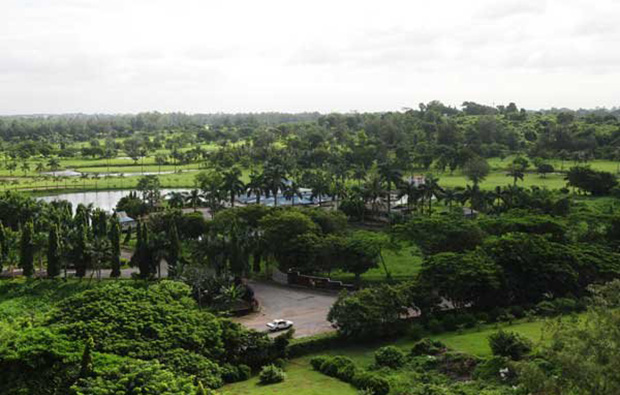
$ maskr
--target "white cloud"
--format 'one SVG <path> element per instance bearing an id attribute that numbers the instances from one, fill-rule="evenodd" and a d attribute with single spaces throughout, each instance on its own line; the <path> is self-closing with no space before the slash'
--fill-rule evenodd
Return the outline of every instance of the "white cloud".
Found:
<path id="1" fill-rule="evenodd" d="M 63 112 L 131 112 L 147 110 L 203 112 L 222 111 L 307 111 L 392 110 L 434 99 L 457 105 L 465 100 L 493 103 L 513 101 L 530 108 L 553 106 L 585 107 L 618 105 L 616 89 L 620 81 L 620 54 L 615 49 L 620 38 L 620 4 L 612 0 L 526 0 L 416 1 L 320 0 L 303 3 L 280 0 L 219 2 L 204 0 L 106 0 L 3 0 L 0 6 L 0 113 Z"/>

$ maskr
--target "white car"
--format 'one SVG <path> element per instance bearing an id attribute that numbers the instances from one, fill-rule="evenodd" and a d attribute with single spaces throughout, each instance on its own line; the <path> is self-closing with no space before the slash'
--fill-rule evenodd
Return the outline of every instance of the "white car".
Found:
<path id="1" fill-rule="evenodd" d="M 269 330 L 269 331 L 273 332 L 281 330 L 289 329 L 293 326 L 293 322 L 292 321 L 277 319 L 271 322 L 266 324 Z"/>

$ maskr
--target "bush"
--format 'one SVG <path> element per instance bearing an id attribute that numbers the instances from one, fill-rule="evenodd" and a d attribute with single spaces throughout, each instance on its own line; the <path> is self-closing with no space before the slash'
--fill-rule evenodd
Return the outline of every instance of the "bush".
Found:
<path id="1" fill-rule="evenodd" d="M 394 346 L 385 346 L 387 347 L 382 347 L 375 352 L 374 355 L 376 365 L 380 367 L 399 368 L 404 364 L 405 360 L 405 356 L 403 352 L 398 348 Z"/>
<path id="2" fill-rule="evenodd" d="M 413 340 L 420 340 L 424 335 L 425 331 L 424 327 L 420 324 L 412 324 L 409 329 L 408 333 L 409 337 Z"/>
<path id="3" fill-rule="evenodd" d="M 344 339 L 339 336 L 335 333 L 329 333 L 329 334 L 307 337 L 296 339 L 292 339 L 287 349 L 287 355 L 292 358 L 301 356 L 326 350 L 343 343 Z"/>
<path id="4" fill-rule="evenodd" d="M 506 316 L 509 313 L 503 308 L 497 307 L 493 309 L 492 309 L 489 314 L 490 322 L 496 322 L 500 320 L 500 317 Z"/>
<path id="5" fill-rule="evenodd" d="M 418 342 L 412 347 L 411 354 L 412 356 L 429 355 L 436 355 L 446 350 L 446 346 L 442 342 L 433 340 L 428 338 L 425 338 Z"/>
<path id="6" fill-rule="evenodd" d="M 531 349 L 531 342 L 527 339 L 514 332 L 506 332 L 501 330 L 489 336 L 489 345 L 494 355 L 508 357 L 514 360 L 518 360 L 522 358 L 524 354 L 528 353 Z"/>
<path id="7" fill-rule="evenodd" d="M 259 380 L 261 384 L 271 384 L 278 383 L 284 381 L 286 377 L 286 373 L 281 369 L 274 365 L 268 365 L 263 367 L 259 375 Z"/>
<path id="8" fill-rule="evenodd" d="M 285 369 L 286 365 L 286 360 L 282 358 L 278 358 L 272 363 L 279 368 L 284 369 Z"/>
<path id="9" fill-rule="evenodd" d="M 448 331 L 453 331 L 457 329 L 458 325 L 457 319 L 456 319 L 454 315 L 450 314 L 444 316 L 442 320 L 443 328 Z"/>
<path id="10" fill-rule="evenodd" d="M 427 327 L 430 332 L 435 334 L 440 333 L 444 331 L 444 327 L 440 321 L 434 318 L 431 318 L 427 323 Z"/>
<path id="11" fill-rule="evenodd" d="M 488 323 L 490 320 L 489 314 L 485 312 L 480 312 L 476 314 L 476 320 L 482 323 Z"/>
<path id="12" fill-rule="evenodd" d="M 478 359 L 474 356 L 463 353 L 453 352 L 447 352 L 442 357 L 440 371 L 445 374 L 452 374 L 461 377 L 471 375 L 478 363 Z"/>
<path id="13" fill-rule="evenodd" d="M 207 387 L 212 388 L 219 388 L 224 384 L 221 375 L 221 368 L 215 363 L 200 354 L 193 353 L 183 349 L 174 349 L 164 354 L 160 359 L 166 368 L 178 374 L 183 374 L 189 376 L 193 376 Z"/>
<path id="14" fill-rule="evenodd" d="M 341 356 L 337 356 L 333 358 L 329 358 L 320 366 L 320 371 L 325 374 L 332 377 L 339 377 L 339 371 L 347 366 L 354 366 L 353 362 L 350 358 Z"/>
<path id="15" fill-rule="evenodd" d="M 535 308 L 537 313 L 543 316 L 549 317 L 557 314 L 556 306 L 550 301 L 546 300 L 541 302 L 537 304 Z"/>
<path id="16" fill-rule="evenodd" d="M 557 298 L 559 299 L 555 299 L 553 303 L 557 312 L 561 314 L 567 314 L 573 312 L 577 310 L 577 303 L 574 299 L 566 298 Z"/>
<path id="17" fill-rule="evenodd" d="M 464 313 L 457 316 L 458 325 L 467 328 L 471 328 L 475 327 L 478 321 L 474 315 L 470 313 Z"/>
<path id="18" fill-rule="evenodd" d="M 388 394 L 390 390 L 390 386 L 389 382 L 385 379 L 374 374 L 367 372 L 359 372 L 354 376 L 352 384 L 357 388 L 363 390 L 368 390 L 374 395 L 384 395 Z"/>
<path id="19" fill-rule="evenodd" d="M 500 356 L 495 356 L 485 360 L 477 365 L 473 373 L 473 378 L 478 380 L 485 381 L 498 381 L 502 379 L 500 372 L 510 371 L 510 362 L 507 358 Z"/>
<path id="20" fill-rule="evenodd" d="M 346 365 L 338 369 L 337 376 L 340 380 L 350 383 L 352 382 L 354 377 L 357 373 L 357 369 L 355 365 L 353 364 L 349 364 L 351 365 Z"/>
<path id="21" fill-rule="evenodd" d="M 322 356 L 319 356 L 311 358 L 310 363 L 313 369 L 317 371 L 321 371 L 321 367 L 323 363 L 327 361 L 330 358 L 328 357 Z"/>
<path id="22" fill-rule="evenodd" d="M 512 306 L 510 309 L 510 314 L 517 318 L 521 318 L 525 317 L 525 310 L 523 307 L 516 305 L 518 306 Z"/>
<path id="23" fill-rule="evenodd" d="M 227 383 L 232 383 L 242 381 L 249 379 L 251 375 L 251 371 L 250 367 L 246 365 L 242 365 L 236 366 L 230 364 L 226 364 L 222 366 L 221 373 L 222 379 Z"/>

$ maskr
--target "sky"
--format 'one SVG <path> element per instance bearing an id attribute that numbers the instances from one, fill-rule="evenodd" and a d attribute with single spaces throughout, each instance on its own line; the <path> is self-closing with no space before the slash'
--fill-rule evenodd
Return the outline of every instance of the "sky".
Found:
<path id="1" fill-rule="evenodd" d="M 581 108 L 620 106 L 620 1 L 614 0 L 414 0 L 402 1 L 330 0 L 296 1 L 246 0 L 0 0 L 0 114 L 65 113 L 131 113 L 147 111 L 202 113 L 224 112 L 303 111 L 338 112 L 399 110 L 436 99 L 458 107 L 464 100 L 497 105 L 512 102 L 529 109 L 557 107 Z"/>

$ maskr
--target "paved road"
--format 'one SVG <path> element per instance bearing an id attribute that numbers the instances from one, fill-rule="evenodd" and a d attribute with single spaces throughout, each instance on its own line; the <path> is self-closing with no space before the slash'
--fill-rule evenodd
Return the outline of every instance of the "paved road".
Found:
<path id="1" fill-rule="evenodd" d="M 255 297 L 259 300 L 261 307 L 259 312 L 247 316 L 236 318 L 235 321 L 241 323 L 247 327 L 261 331 L 266 329 L 266 323 L 274 319 L 284 319 L 294 321 L 295 337 L 304 337 L 334 330 L 326 318 L 328 311 L 337 298 L 337 294 L 299 288 L 292 288 L 274 283 L 258 282 L 250 282 L 249 285 L 254 289 Z"/>

